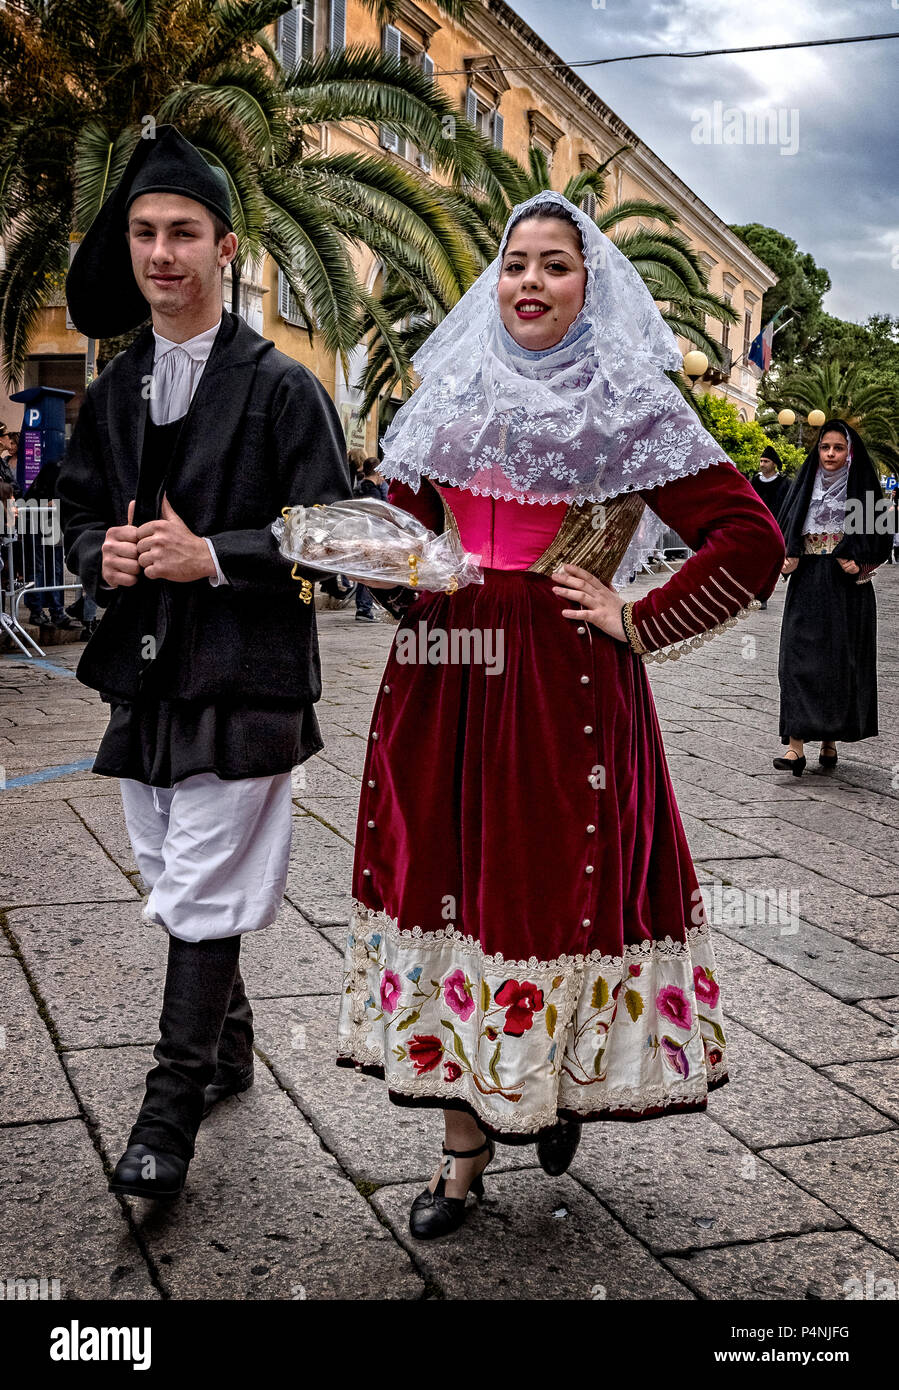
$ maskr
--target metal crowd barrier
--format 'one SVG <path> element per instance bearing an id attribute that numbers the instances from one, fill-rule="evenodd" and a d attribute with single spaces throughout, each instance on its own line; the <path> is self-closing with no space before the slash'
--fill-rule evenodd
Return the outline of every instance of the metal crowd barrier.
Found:
<path id="1" fill-rule="evenodd" d="M 4 567 L 0 571 L 0 629 L 26 657 L 44 656 L 45 652 L 24 627 L 20 618 L 21 606 L 27 595 L 42 595 L 40 607 L 44 607 L 44 596 L 55 592 L 81 594 L 82 584 L 64 565 L 58 500 L 9 501 L 1 515 L 0 552 Z"/>

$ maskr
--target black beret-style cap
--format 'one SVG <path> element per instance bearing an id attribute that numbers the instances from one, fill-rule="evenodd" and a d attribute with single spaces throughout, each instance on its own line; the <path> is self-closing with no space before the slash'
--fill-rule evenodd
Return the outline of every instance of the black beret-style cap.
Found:
<path id="1" fill-rule="evenodd" d="M 118 184 L 102 206 L 76 251 L 66 281 L 66 296 L 71 318 L 80 332 L 90 338 L 108 338 L 130 331 L 150 316 L 150 306 L 139 289 L 133 273 L 130 252 L 126 238 L 128 210 L 135 199 L 144 194 L 158 192 L 176 193 L 200 203 L 233 230 L 229 186 L 224 171 L 209 164 L 200 152 L 172 125 L 157 126 L 154 138 L 140 139 Z"/>

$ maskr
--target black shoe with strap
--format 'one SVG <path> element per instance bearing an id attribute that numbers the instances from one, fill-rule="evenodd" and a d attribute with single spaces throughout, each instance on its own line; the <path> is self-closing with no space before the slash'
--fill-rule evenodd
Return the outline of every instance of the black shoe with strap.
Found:
<path id="1" fill-rule="evenodd" d="M 426 1189 L 416 1197 L 410 1210 L 409 1224 L 411 1233 L 416 1239 L 423 1240 L 435 1239 L 452 1233 L 461 1226 L 465 1218 L 467 1196 L 460 1198 L 448 1197 L 445 1193 L 446 1179 L 453 1174 L 443 1165 L 435 1190 Z M 495 1152 L 494 1140 L 488 1138 L 479 1147 L 466 1151 L 455 1151 L 442 1146 L 443 1155 L 455 1159 L 474 1158 L 487 1150 L 490 1156 L 488 1163 L 493 1159 Z M 479 1203 L 484 1199 L 483 1169 L 472 1181 L 468 1190 L 475 1195 Z"/>
<path id="2" fill-rule="evenodd" d="M 823 742 L 821 748 L 818 761 L 821 766 L 831 768 L 836 766 L 838 761 L 838 755 L 835 745 L 831 743 Z M 830 748 L 832 751 L 828 753 L 824 752 L 825 748 Z"/>
<path id="3" fill-rule="evenodd" d="M 581 1138 L 581 1125 L 577 1122 L 560 1121 L 538 1138 L 536 1146 L 537 1157 L 543 1171 L 551 1176 L 559 1176 L 566 1172 L 575 1154 Z"/>
<path id="4" fill-rule="evenodd" d="M 785 756 L 772 759 L 774 768 L 780 771 L 789 771 L 796 777 L 801 776 L 805 769 L 808 761 L 804 755 L 794 755 L 793 757 Z"/>

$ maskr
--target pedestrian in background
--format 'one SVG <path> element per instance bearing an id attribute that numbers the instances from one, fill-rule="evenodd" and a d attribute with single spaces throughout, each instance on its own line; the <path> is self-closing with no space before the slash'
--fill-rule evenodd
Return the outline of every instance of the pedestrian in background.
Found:
<path id="1" fill-rule="evenodd" d="M 359 497 L 379 497 L 387 501 L 388 485 L 379 472 L 379 460 L 375 455 L 364 458 L 361 478 L 356 491 Z M 366 585 L 358 583 L 356 587 L 356 621 L 376 624 L 379 620 L 374 611 L 372 593 Z"/>
<path id="2" fill-rule="evenodd" d="M 759 469 L 750 480 L 754 489 L 776 519 L 783 508 L 791 486 L 790 480 L 781 472 L 782 461 L 776 449 L 769 445 L 762 451 Z M 761 609 L 767 609 L 767 599 L 761 602 Z"/>
<path id="3" fill-rule="evenodd" d="M 878 734 L 877 687 L 877 619 L 875 594 L 870 580 L 875 569 L 887 560 L 893 537 L 868 528 L 876 518 L 874 505 L 883 499 L 879 478 L 860 435 L 841 419 L 827 421 L 797 477 L 781 519 L 786 551 L 782 572 L 790 576 L 782 621 L 779 660 L 781 743 L 790 747 L 786 754 L 773 760 L 774 767 L 800 777 L 806 766 L 805 740 L 821 740 L 819 764 L 830 768 L 837 764 L 836 740 L 855 742 Z"/>

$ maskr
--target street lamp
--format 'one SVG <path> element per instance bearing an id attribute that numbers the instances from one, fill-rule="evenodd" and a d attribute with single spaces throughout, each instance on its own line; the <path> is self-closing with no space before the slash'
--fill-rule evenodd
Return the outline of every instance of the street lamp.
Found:
<path id="1" fill-rule="evenodd" d="M 794 424 L 796 417 L 794 412 L 788 408 L 784 408 L 778 413 L 777 418 L 780 425 L 784 428 L 788 428 Z"/>
<path id="2" fill-rule="evenodd" d="M 818 409 L 810 411 L 807 418 L 809 425 L 815 428 L 819 428 L 826 422 L 826 416 L 824 412 Z"/>
<path id="3" fill-rule="evenodd" d="M 691 350 L 683 356 L 683 373 L 691 380 L 691 393 L 695 390 L 696 381 L 704 375 L 709 366 L 709 360 L 705 353 L 698 350 Z"/>

